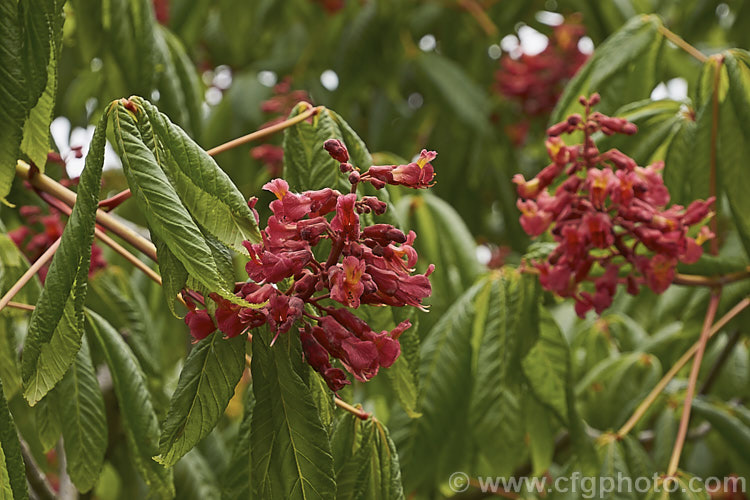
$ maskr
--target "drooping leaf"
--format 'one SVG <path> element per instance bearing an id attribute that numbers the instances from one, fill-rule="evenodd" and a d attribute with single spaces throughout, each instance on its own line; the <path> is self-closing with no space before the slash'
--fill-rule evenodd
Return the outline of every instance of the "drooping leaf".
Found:
<path id="1" fill-rule="evenodd" d="M 32 406 L 43 397 L 63 376 L 74 359 L 80 345 L 84 319 L 83 307 L 86 295 L 88 275 L 100 187 L 108 116 L 105 112 L 97 125 L 81 176 L 77 193 L 77 200 L 62 236 L 60 245 L 51 262 L 44 287 L 31 317 L 22 359 L 22 371 L 25 398 Z"/>
<path id="2" fill-rule="evenodd" d="M 260 242 L 260 235 L 255 218 L 246 201 L 229 177 L 219 168 L 215 161 L 180 128 L 172 123 L 166 115 L 160 112 L 146 100 L 133 97 L 132 101 L 142 110 L 153 128 L 154 135 L 159 144 L 159 152 L 163 152 L 165 156 L 155 156 L 158 163 L 177 192 L 182 202 L 197 222 L 220 241 L 236 251 L 246 253 L 242 244 L 245 240 Z"/>
<path id="3" fill-rule="evenodd" d="M 370 419 L 363 421 L 351 414 L 347 414 L 338 423 L 332 441 L 336 474 L 338 500 L 391 499 L 400 499 L 404 498 L 397 452 L 386 428 L 378 420 Z"/>
<path id="4" fill-rule="evenodd" d="M 304 380 L 309 374 L 310 368 L 303 362 L 299 335 L 281 334 L 273 347 L 269 347 L 271 336 L 269 330 L 254 334 L 252 368 L 253 386 L 256 402 L 253 410 L 251 436 L 253 492 L 259 498 L 290 498 L 321 499 L 334 498 L 336 490 L 331 452 L 327 433 L 321 422 L 316 405 Z"/>
<path id="5" fill-rule="evenodd" d="M 62 24 L 59 20 L 62 3 L 55 0 L 38 0 L 19 2 L 12 0 L 2 0 L 0 4 L 0 102 L 4 102 L 0 110 L 0 199 L 4 199 L 9 192 L 15 172 L 15 166 L 21 147 L 25 123 L 47 86 L 47 71 L 54 43 L 50 42 L 60 36 Z"/>
<path id="6" fill-rule="evenodd" d="M 244 335 L 224 340 L 220 334 L 214 334 L 202 340 L 192 349 L 185 362 L 177 386 L 171 400 L 168 414 L 163 424 L 159 445 L 160 455 L 154 459 L 166 466 L 172 466 L 184 455 L 213 430 L 234 393 L 234 389 L 242 374 L 245 364 L 244 356 L 246 339 Z"/>
<path id="7" fill-rule="evenodd" d="M 467 425 L 468 409 L 472 387 L 472 369 L 471 326 L 474 316 L 474 298 L 487 283 L 484 278 L 468 290 L 437 322 L 422 344 L 420 373 L 422 385 L 419 404 L 422 417 L 413 420 L 394 437 L 402 460 L 405 488 L 410 491 L 424 484 L 430 478 L 454 467 L 467 445 L 463 435 Z"/>
<path id="8" fill-rule="evenodd" d="M 539 341 L 533 346 L 522 362 L 523 371 L 529 381 L 531 388 L 540 401 L 554 410 L 563 423 L 568 423 L 569 419 L 567 403 L 567 388 L 571 382 L 570 377 L 570 359 L 569 346 L 559 329 L 550 315 L 546 313 L 541 316 Z"/>
<path id="9" fill-rule="evenodd" d="M 28 493 L 26 483 L 25 468 L 15 424 L 2 390 L 2 382 L 0 382 L 0 476 L 3 480 L 0 484 L 0 493 L 4 493 L 2 497 L 17 500 L 28 499 Z"/>
<path id="10" fill-rule="evenodd" d="M 252 418 L 255 401 L 252 391 L 248 391 L 245 396 L 246 400 L 244 416 L 238 430 L 236 441 L 229 461 L 223 475 L 222 499 L 227 500 L 232 500 L 236 498 L 242 498 L 250 500 L 253 498 L 252 481 L 251 438 L 251 428 Z"/>
<path id="11" fill-rule="evenodd" d="M 84 340 L 74 362 L 55 390 L 56 403 L 59 409 L 68 474 L 79 491 L 86 492 L 93 488 L 99 477 L 108 443 L 107 424 L 104 406 L 104 401 L 92 363 L 87 342 Z"/>
<path id="12" fill-rule="evenodd" d="M 37 427 L 39 440 L 44 451 L 47 452 L 53 448 L 58 442 L 62 431 L 60 418 L 56 402 L 57 398 L 55 392 L 57 391 L 51 391 L 48 395 L 41 399 L 33 409 L 35 420 Z"/>
<path id="13" fill-rule="evenodd" d="M 103 355 L 111 373 L 114 389 L 119 405 L 123 428 L 126 436 L 130 456 L 146 484 L 154 494 L 162 498 L 171 498 L 175 495 L 172 479 L 172 470 L 164 467 L 151 459 L 158 453 L 159 423 L 147 387 L 146 379 L 134 355 L 114 328 L 104 319 L 95 313 L 89 311 L 87 315 L 87 330 L 88 338 L 96 343 Z"/>
<path id="14" fill-rule="evenodd" d="M 47 73 L 46 84 L 43 92 L 32 109 L 24 126 L 23 137 L 20 148 L 43 173 L 50 146 L 50 125 L 52 120 L 57 91 L 58 79 L 58 64 L 62 47 L 62 30 L 64 19 L 59 10 L 63 3 L 58 0 L 54 0 L 49 3 L 54 10 L 50 12 L 48 19 L 50 34 L 49 42 L 50 46 L 48 63 L 46 69 Z"/>
<path id="15" fill-rule="evenodd" d="M 235 296 L 232 289 L 227 288 L 223 281 L 211 250 L 194 220 L 157 159 L 155 155 L 166 153 L 163 149 L 157 147 L 154 152 L 147 146 L 157 141 L 149 124 L 142 121 L 147 121 L 145 113 L 138 111 L 139 118 L 121 102 L 113 108 L 113 124 L 117 143 L 123 164 L 123 168 L 132 192 L 141 207 L 148 222 L 150 230 L 182 264 L 191 276 L 197 280 L 207 288 L 234 302 L 247 307 L 251 305 Z"/>
<path id="16" fill-rule="evenodd" d="M 467 125 L 482 133 L 488 133 L 490 129 L 487 111 L 489 107 L 488 98 L 484 90 L 475 83 L 466 73 L 463 68 L 453 61 L 439 54 L 426 52 L 420 53 L 416 60 L 418 68 L 432 84 L 436 86 L 443 98 L 453 110 L 458 118 Z"/>
<path id="17" fill-rule="evenodd" d="M 696 416 L 704 418 L 711 424 L 713 429 L 723 438 L 724 442 L 740 455 L 745 462 L 750 464 L 750 428 L 739 418 L 731 413 L 729 409 L 718 403 L 715 404 L 700 398 L 696 398 L 691 404 Z"/>
<path id="18" fill-rule="evenodd" d="M 174 468 L 174 474 L 176 498 L 188 500 L 221 500 L 221 488 L 215 476 L 212 465 L 197 449 L 193 449 L 178 461 Z"/>

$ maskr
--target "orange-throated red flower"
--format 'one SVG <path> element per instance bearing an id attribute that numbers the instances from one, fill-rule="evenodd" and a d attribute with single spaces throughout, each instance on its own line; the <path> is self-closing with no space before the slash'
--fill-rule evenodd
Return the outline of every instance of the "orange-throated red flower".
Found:
<path id="1" fill-rule="evenodd" d="M 360 175 L 358 169 L 348 163 L 349 155 L 342 141 L 328 140 L 324 146 L 331 156 L 341 163 L 341 171 L 348 174 L 353 189 L 347 195 L 329 188 L 299 193 L 292 192 L 284 179 L 274 179 L 262 187 L 277 197 L 269 204 L 272 213 L 261 233 L 261 243 L 243 242 L 250 256 L 245 268 L 251 281 L 236 286 L 235 295 L 259 307 L 252 308 L 241 307 L 213 293 L 209 296 L 217 305 L 213 317 L 191 304 L 185 320 L 196 339 L 204 338 L 217 328 L 229 338 L 266 324 L 275 335 L 286 334 L 297 324 L 305 359 L 322 376 L 331 390 L 338 391 L 349 382 L 342 370 L 333 366 L 331 357 L 358 380 L 365 381 L 376 375 L 381 367 L 390 367 L 400 354 L 399 336 L 412 324 L 405 320 L 392 330 L 376 332 L 354 312 L 362 305 L 426 308 L 422 301 L 431 295 L 431 285 L 428 277 L 435 269 L 431 264 L 423 275 L 415 272 L 418 256 L 413 244 L 416 234 L 412 231 L 407 235 L 390 224 L 375 224 L 363 227 L 362 213 L 384 214 L 388 205 L 372 196 L 357 197 L 356 188 L 359 182 L 370 182 L 376 187 L 392 184 L 420 188 L 431 185 L 435 171 L 430 163 L 437 154 L 423 150 L 416 162 L 400 166 L 374 167 Z M 317 246 L 326 239 L 329 244 L 326 258 L 321 258 Z M 253 197 L 248 204 L 258 219 Z M 381 177 L 370 174 L 373 168 Z"/>
<path id="2" fill-rule="evenodd" d="M 694 263 L 702 254 L 701 244 L 714 235 L 704 226 L 695 238 L 687 232 L 708 217 L 713 199 L 693 201 L 687 209 L 676 204 L 668 208 L 669 194 L 661 176 L 662 161 L 642 168 L 618 149 L 600 152 L 592 138 L 593 133 L 617 134 L 635 134 L 636 126 L 621 118 L 610 117 L 590 110 L 600 99 L 595 93 L 590 99 L 580 98 L 585 110 L 585 117 L 575 114 L 548 129 L 547 151 L 552 163 L 527 182 L 520 174 L 512 178 L 517 187 L 521 226 L 530 236 L 538 236 L 550 229 L 557 246 L 546 260 L 532 263 L 540 273 L 540 282 L 543 287 L 563 297 L 574 297 L 576 311 L 581 318 L 592 308 L 599 314 L 611 304 L 618 282 L 626 283 L 628 293 L 636 294 L 642 281 L 657 294 L 663 292 L 673 282 L 677 262 Z M 559 135 L 582 132 L 584 137 L 582 144 L 566 146 Z M 586 283 L 593 282 L 593 290 Z"/>

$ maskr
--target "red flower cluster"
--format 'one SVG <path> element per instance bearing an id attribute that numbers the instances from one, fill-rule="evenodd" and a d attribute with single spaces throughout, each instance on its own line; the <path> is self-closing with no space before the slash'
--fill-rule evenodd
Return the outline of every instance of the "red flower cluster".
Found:
<path id="1" fill-rule="evenodd" d="M 20 207 L 19 212 L 26 224 L 7 233 L 15 244 L 32 263 L 37 259 L 62 235 L 65 225 L 61 213 L 51 206 L 47 215 L 43 214 L 41 207 L 31 205 Z M 94 243 L 92 249 L 89 275 L 106 266 L 107 262 L 103 258 L 101 248 Z M 41 268 L 38 274 L 41 280 L 45 280 L 49 265 L 47 264 Z"/>
<path id="2" fill-rule="evenodd" d="M 328 14 L 334 14 L 340 10 L 345 7 L 345 0 L 313 0 L 314 2 L 319 4 Z"/>
<path id="3" fill-rule="evenodd" d="M 329 188 L 293 194 L 284 180 L 276 178 L 263 187 L 278 198 L 269 205 L 273 215 L 269 218 L 260 243 L 244 242 L 251 258 L 245 268 L 252 281 L 240 285 L 236 294 L 248 302 L 263 305 L 258 308 L 243 308 L 214 294 L 210 296 L 216 303 L 215 323 L 208 313 L 193 306 L 185 319 L 195 339 L 204 338 L 219 328 L 228 338 L 265 324 L 277 335 L 288 332 L 297 322 L 306 359 L 324 378 L 331 390 L 337 391 L 349 382 L 341 369 L 333 367 L 329 356 L 333 356 L 358 380 L 365 381 L 376 375 L 380 367 L 389 367 L 401 353 L 397 337 L 411 325 L 406 320 L 390 331 L 376 332 L 364 321 L 350 311 L 364 304 L 379 306 L 411 306 L 423 309 L 422 300 L 432 293 L 428 277 L 435 267 L 430 265 L 424 275 L 414 273 L 418 255 L 412 245 L 416 236 L 413 231 L 407 235 L 388 223 L 362 227 L 360 214 L 373 213 L 381 216 L 386 210 L 386 203 L 373 196 L 357 197 L 356 188 L 359 182 L 370 182 L 378 188 L 388 183 L 418 188 L 427 186 L 434 174 L 430 161 L 436 153 L 423 151 L 418 161 L 409 165 L 374 167 L 363 173 L 348 163 L 348 152 L 339 140 L 330 140 L 324 145 L 332 157 L 341 162 L 341 171 L 348 173 L 352 188 L 348 195 Z M 326 259 L 318 261 L 313 250 L 326 240 L 331 245 Z M 257 199 L 253 198 L 248 203 L 254 209 Z"/>
<path id="4" fill-rule="evenodd" d="M 581 318 L 592 308 L 599 314 L 611 304 L 621 272 L 627 275 L 624 279 L 629 293 L 636 294 L 642 281 L 657 294 L 663 292 L 673 281 L 677 262 L 693 263 L 702 255 L 701 243 L 714 236 L 704 225 L 695 238 L 688 236 L 688 231 L 709 216 L 713 199 L 693 201 L 687 208 L 677 205 L 667 208 L 669 193 L 661 177 L 662 161 L 642 168 L 632 159 L 616 149 L 600 153 L 591 136 L 598 130 L 608 135 L 619 133 L 631 135 L 637 132 L 635 125 L 623 119 L 606 116 L 590 108 L 600 101 L 597 93 L 589 99 L 579 98 L 585 109 L 585 117 L 575 114 L 548 129 L 547 150 L 552 162 L 529 182 L 518 173 L 513 179 L 520 197 L 517 204 L 521 212 L 520 223 L 530 236 L 538 236 L 552 226 L 552 234 L 558 245 L 545 262 L 535 262 L 543 287 L 563 297 L 573 297 L 576 302 L 576 311 Z M 584 143 L 568 146 L 558 136 L 583 131 Z M 594 293 L 580 290 L 583 280 L 593 281 Z M 588 278 L 595 267 L 602 272 L 595 278 Z M 564 179 L 553 190 L 552 185 L 560 176 Z"/>
<path id="5" fill-rule="evenodd" d="M 541 53 L 534 55 L 523 54 L 516 60 L 507 55 L 500 60 L 501 67 L 496 73 L 496 88 L 504 96 L 518 100 L 524 114 L 534 116 L 547 115 L 554 107 L 566 83 L 586 61 L 588 56 L 579 50 L 578 43 L 585 34 L 584 27 L 574 22 L 568 22 L 555 27 L 546 47 Z"/>
<path id="6" fill-rule="evenodd" d="M 274 86 L 273 91 L 274 95 L 267 100 L 261 103 L 261 111 L 265 113 L 277 115 L 273 119 L 263 124 L 261 128 L 265 128 L 276 124 L 284 120 L 289 114 L 296 104 L 300 102 L 306 102 L 311 103 L 311 99 L 308 93 L 303 90 L 291 90 L 291 77 L 285 77 L 281 82 Z M 283 163 L 283 150 L 281 146 L 270 144 L 262 144 L 262 145 L 252 148 L 250 153 L 253 158 L 262 162 L 266 167 L 270 175 L 275 177 L 281 174 Z"/>

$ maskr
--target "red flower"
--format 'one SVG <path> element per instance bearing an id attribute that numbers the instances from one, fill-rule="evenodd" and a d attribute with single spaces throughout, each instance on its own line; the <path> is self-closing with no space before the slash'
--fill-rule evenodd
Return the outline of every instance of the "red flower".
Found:
<path id="1" fill-rule="evenodd" d="M 548 129 L 547 151 L 554 163 L 546 167 L 533 179 L 527 181 L 521 176 L 513 177 L 519 194 L 517 205 L 521 212 L 520 222 L 524 230 L 532 236 L 538 236 L 552 226 L 551 233 L 558 245 L 545 262 L 534 263 L 540 274 L 540 282 L 543 287 L 564 297 L 575 297 L 575 310 L 582 317 L 592 308 L 599 314 L 611 305 L 617 287 L 619 270 L 627 264 L 632 273 L 624 278 L 629 293 L 634 294 L 638 292 L 638 280 L 635 274 L 657 293 L 663 292 L 672 282 L 678 261 L 689 263 L 697 261 L 702 254 L 701 243 L 713 236 L 705 227 L 696 239 L 687 236 L 688 229 L 708 217 L 713 199 L 692 202 L 687 210 L 677 205 L 664 209 L 669 200 L 669 193 L 661 178 L 662 162 L 641 167 L 623 153 L 613 149 L 601 154 L 592 138 L 595 132 L 631 134 L 636 132 L 635 126 L 623 119 L 606 116 L 590 110 L 600 99 L 596 93 L 590 99 L 580 98 L 586 116 L 574 115 Z M 563 133 L 583 133 L 583 144 L 567 147 L 558 136 Z M 563 173 L 565 177 L 551 193 L 551 187 Z M 593 294 L 590 286 L 584 281 L 593 282 Z M 644 248 L 654 255 L 644 255 Z"/>
<path id="2" fill-rule="evenodd" d="M 421 302 L 432 294 L 429 277 L 435 266 L 429 265 L 424 275 L 413 274 L 418 257 L 413 245 L 416 234 L 412 231 L 407 235 L 390 224 L 376 224 L 362 228 L 361 213 L 385 213 L 387 204 L 370 195 L 358 200 L 355 185 L 363 180 L 379 187 L 380 180 L 367 174 L 359 175 L 357 168 L 344 163 L 354 185 L 351 193 L 345 195 L 329 188 L 299 194 L 291 192 L 283 179 L 274 179 L 263 186 L 277 197 L 269 204 L 273 214 L 262 231 L 260 243 L 243 242 L 249 254 L 246 270 L 251 281 L 239 287 L 235 294 L 257 307 L 241 307 L 215 294 L 209 294 L 217 306 L 214 316 L 221 330 L 228 336 L 235 336 L 266 323 L 276 335 L 287 334 L 294 324 L 303 323 L 299 329 L 305 359 L 325 380 L 331 390 L 336 391 L 349 383 L 343 371 L 332 366 L 330 357 L 336 358 L 358 380 L 365 381 L 376 375 L 381 367 L 391 366 L 400 354 L 398 336 L 412 325 L 406 320 L 390 331 L 375 332 L 366 322 L 346 309 L 327 306 L 334 300 L 353 310 L 364 304 L 383 306 L 411 306 L 426 309 Z M 418 161 L 412 164 L 420 172 L 414 179 L 402 181 L 416 187 L 423 187 L 431 181 L 433 173 L 430 163 L 436 153 L 423 151 Z M 194 335 L 204 337 L 216 329 L 208 312 L 192 310 L 187 319 Z M 335 140 L 326 142 L 326 148 L 337 160 L 348 160 L 343 144 Z M 322 261 L 318 244 L 329 239 L 328 254 Z M 390 174 L 399 167 L 384 167 L 382 171 Z M 248 203 L 253 211 L 257 201 L 254 197 Z M 391 177 L 389 183 L 398 183 Z"/>

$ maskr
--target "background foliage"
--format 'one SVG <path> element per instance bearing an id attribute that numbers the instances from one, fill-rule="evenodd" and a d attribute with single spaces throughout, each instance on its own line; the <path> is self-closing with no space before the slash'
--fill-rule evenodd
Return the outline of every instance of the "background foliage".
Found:
<path id="1" fill-rule="evenodd" d="M 511 177 L 519 171 L 530 178 L 546 164 L 544 129 L 579 109 L 578 95 L 600 92 L 602 112 L 628 118 L 640 127 L 637 136 L 601 138 L 600 148 L 618 147 L 643 165 L 665 159 L 664 178 L 676 203 L 717 194 L 718 253 L 680 271 L 705 277 L 745 271 L 750 253 L 750 150 L 750 3 L 743 1 L 459 1 L 163 0 L 0 0 L 0 193 L 10 204 L 0 214 L 9 231 L 32 225 L 20 207 L 48 207 L 13 170 L 19 157 L 69 186 L 66 170 L 46 153 L 58 151 L 72 176 L 79 176 L 84 148 L 86 167 L 73 188 L 79 196 L 43 285 L 34 277 L 13 300 L 37 306 L 34 312 L 3 308 L 0 325 L 0 498 L 25 498 L 24 460 L 43 472 L 49 486 L 67 498 L 75 490 L 96 498 L 481 498 L 475 483 L 461 494 L 451 490 L 448 477 L 457 470 L 474 476 L 564 476 L 576 471 L 600 477 L 662 474 L 668 469 L 690 368 L 683 368 L 627 436 L 612 439 L 657 382 L 698 338 L 711 290 L 677 284 L 663 294 L 619 295 L 604 316 L 578 321 L 570 304 L 542 292 L 536 278 L 515 269 L 523 256 L 543 255 L 548 247 L 531 243 L 519 225 Z M 421 265 L 435 264 L 430 312 L 411 317 L 416 326 L 401 337 L 402 357 L 380 377 L 338 393 L 376 417 L 363 421 L 337 408 L 320 378 L 303 363 L 298 337 L 285 334 L 270 348 L 270 331 L 224 341 L 217 333 L 193 345 L 181 317 L 187 310 L 173 299 L 184 286 L 229 297 L 244 262 L 242 240 L 258 241 L 258 229 L 244 200 L 258 195 L 262 221 L 271 195 L 260 187 L 280 170 L 278 163 L 245 145 L 211 157 L 204 151 L 289 114 L 301 97 L 326 108 L 311 124 L 303 122 L 263 141 L 284 148 L 283 174 L 296 190 L 334 186 L 343 179 L 320 145 L 332 136 L 344 140 L 358 165 L 402 163 L 424 147 L 436 151 L 437 185 L 428 193 L 389 188 L 392 221 L 416 232 Z M 684 477 L 750 477 L 750 360 L 746 311 L 726 323 L 707 347 L 681 467 Z M 534 29 L 551 36 L 553 14 L 579 15 L 594 54 L 565 88 L 556 108 L 541 116 L 527 117 L 519 101 L 496 90 L 498 62 Z M 107 265 L 89 275 L 96 203 L 129 186 L 135 197 L 117 209 L 117 221 L 155 244 L 135 248 L 158 259 L 164 290 L 107 247 L 100 251 Z M 4 233 L 0 236 L 1 286 L 5 293 L 38 255 L 24 255 Z M 748 295 L 747 279 L 724 285 L 717 319 Z M 679 35 L 711 59 L 699 60 L 675 44 L 664 28 Z M 404 318 L 371 310 L 368 320 L 386 330 Z M 576 494 L 551 491 L 544 498 L 576 498 Z M 44 496 L 45 487 L 32 483 L 31 494 Z"/>

